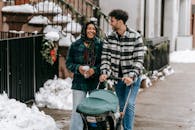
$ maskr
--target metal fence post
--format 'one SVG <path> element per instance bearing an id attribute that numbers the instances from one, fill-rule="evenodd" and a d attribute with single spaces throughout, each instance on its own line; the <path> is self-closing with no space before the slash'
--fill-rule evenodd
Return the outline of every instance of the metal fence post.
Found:
<path id="1" fill-rule="evenodd" d="M 7 64 L 6 62 L 7 66 L 7 71 L 6 69 L 7 73 L 7 94 L 9 98 L 10 96 L 10 79 L 9 81 L 10 77 L 9 79 L 10 75 L 10 65 L 9 52 L 9 41 L 8 39 L 6 43 L 7 45 L 6 44 L 7 48 L 6 50 L 7 52 Z"/>
<path id="2" fill-rule="evenodd" d="M 36 88 L 36 75 L 35 62 L 36 62 L 35 59 L 35 36 L 33 34 L 33 75 L 34 89 L 34 96 L 35 98 Z"/>

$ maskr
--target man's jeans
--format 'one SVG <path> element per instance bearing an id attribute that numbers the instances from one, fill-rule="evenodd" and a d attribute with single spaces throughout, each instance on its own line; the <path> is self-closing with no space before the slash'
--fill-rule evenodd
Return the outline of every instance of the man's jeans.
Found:
<path id="1" fill-rule="evenodd" d="M 119 80 L 115 87 L 116 93 L 119 99 L 119 104 L 120 112 L 122 112 L 126 101 L 126 99 L 128 95 L 129 91 L 131 91 L 131 93 L 127 108 L 124 116 L 123 123 L 124 130 L 133 130 L 134 121 L 135 113 L 134 115 L 135 109 L 135 102 L 138 91 L 140 87 L 141 80 L 139 77 L 136 82 L 135 82 L 130 86 L 127 87 L 124 83 L 124 82 L 120 80 L 120 82 Z"/>
<path id="2" fill-rule="evenodd" d="M 84 127 L 82 119 L 79 113 L 76 112 L 77 105 L 80 104 L 81 101 L 86 98 L 86 92 L 78 90 L 73 90 L 73 108 L 71 118 L 70 130 L 83 130 L 83 125 Z"/>

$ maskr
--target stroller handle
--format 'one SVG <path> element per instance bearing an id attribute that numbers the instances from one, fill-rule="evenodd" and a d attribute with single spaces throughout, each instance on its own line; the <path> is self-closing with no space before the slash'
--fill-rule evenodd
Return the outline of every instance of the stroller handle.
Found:
<path id="1" fill-rule="evenodd" d="M 106 80 L 107 82 L 108 79 L 113 80 L 122 80 L 122 78 L 121 77 L 109 76 Z M 101 82 L 99 81 L 97 86 L 96 89 L 100 89 L 99 88 Z"/>
<path id="2" fill-rule="evenodd" d="M 109 75 L 108 79 L 115 80 L 122 80 L 122 77 L 110 76 Z"/>

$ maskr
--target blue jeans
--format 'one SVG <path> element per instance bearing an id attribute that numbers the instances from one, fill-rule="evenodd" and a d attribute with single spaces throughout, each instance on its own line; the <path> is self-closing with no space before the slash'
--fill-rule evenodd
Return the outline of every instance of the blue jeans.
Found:
<path id="1" fill-rule="evenodd" d="M 139 77 L 136 82 L 135 82 L 130 86 L 127 87 L 124 83 L 124 82 L 120 80 L 120 82 L 119 80 L 115 87 L 116 93 L 119 99 L 119 106 L 120 112 L 122 112 L 128 95 L 129 91 L 131 91 L 131 93 L 127 108 L 123 119 L 123 126 L 124 130 L 133 130 L 134 123 L 135 111 L 135 102 L 138 91 L 140 87 L 141 80 Z"/>
<path id="2" fill-rule="evenodd" d="M 79 113 L 76 112 L 77 105 L 80 104 L 81 101 L 86 98 L 86 92 L 78 90 L 73 90 L 73 107 L 72 111 L 71 120 L 70 129 L 68 130 L 83 130 L 83 126 L 84 127 L 82 119 Z"/>

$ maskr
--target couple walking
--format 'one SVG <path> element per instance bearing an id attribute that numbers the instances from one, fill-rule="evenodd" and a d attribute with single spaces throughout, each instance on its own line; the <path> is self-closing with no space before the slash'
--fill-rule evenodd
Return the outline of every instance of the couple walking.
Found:
<path id="1" fill-rule="evenodd" d="M 127 27 L 126 23 L 128 19 L 128 14 L 124 11 L 120 9 L 116 9 L 109 12 L 110 21 L 113 31 L 107 35 L 103 42 L 97 37 L 98 30 L 96 26 L 93 22 L 89 22 L 84 26 L 83 26 L 81 38 L 74 42 L 69 49 L 66 61 L 66 65 L 69 70 L 74 73 L 73 84 L 72 82 L 73 96 L 73 108 L 71 117 L 71 121 L 70 130 L 83 130 L 83 123 L 80 114 L 76 112 L 76 108 L 79 103 L 85 98 L 87 93 L 97 88 L 98 81 L 103 82 L 111 75 L 115 77 L 121 77 L 121 80 L 115 81 L 115 90 L 119 100 L 119 106 L 121 114 L 124 116 L 123 120 L 123 126 L 124 130 L 133 130 L 135 106 L 135 102 L 138 91 L 141 83 L 140 76 L 142 72 L 143 67 L 144 55 L 144 48 L 143 41 L 141 35 L 137 32 Z M 123 115 L 122 111 L 129 91 L 131 91 L 130 99 L 126 111 L 124 115 Z"/>

